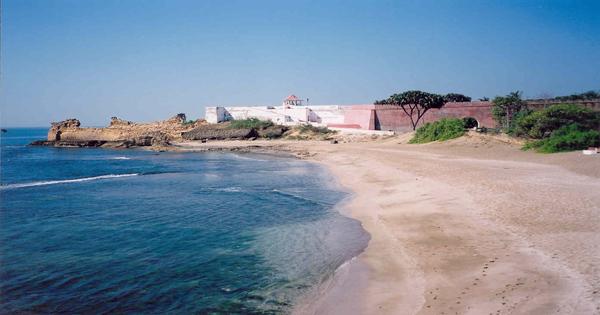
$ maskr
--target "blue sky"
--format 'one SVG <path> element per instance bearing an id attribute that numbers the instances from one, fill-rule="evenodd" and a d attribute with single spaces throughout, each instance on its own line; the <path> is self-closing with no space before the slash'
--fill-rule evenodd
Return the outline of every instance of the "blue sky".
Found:
<path id="1" fill-rule="evenodd" d="M 290 93 L 309 99 L 312 104 L 349 104 L 368 103 L 408 89 L 418 89 L 437 93 L 458 92 L 477 98 L 501 95 L 520 89 L 530 98 L 545 94 L 560 95 L 600 88 L 600 1 L 301 1 L 176 1 L 46 0 L 42 1 L 4 0 L 2 10 L 2 87 L 0 121 L 3 126 L 47 126 L 49 122 L 76 116 L 85 125 L 106 125 L 112 115 L 138 121 L 159 120 L 184 111 L 191 119 L 203 116 L 205 106 L 278 104 Z"/>

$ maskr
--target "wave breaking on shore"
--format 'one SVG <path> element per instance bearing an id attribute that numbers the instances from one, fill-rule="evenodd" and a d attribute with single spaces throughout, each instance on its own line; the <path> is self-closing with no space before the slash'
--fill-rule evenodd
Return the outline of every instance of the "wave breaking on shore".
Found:
<path id="1" fill-rule="evenodd" d="M 70 183 L 84 182 L 98 180 L 117 178 L 137 176 L 140 174 L 136 173 L 132 173 L 130 174 L 112 174 L 90 177 L 74 179 L 57 180 L 45 181 L 41 181 L 26 183 L 21 183 L 9 184 L 0 186 L 0 190 L 4 190 L 24 188 L 31 187 Z"/>

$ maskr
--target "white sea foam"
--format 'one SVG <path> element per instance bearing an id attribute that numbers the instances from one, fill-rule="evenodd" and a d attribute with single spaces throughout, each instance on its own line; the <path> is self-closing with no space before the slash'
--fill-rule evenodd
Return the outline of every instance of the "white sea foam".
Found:
<path id="1" fill-rule="evenodd" d="M 132 173 L 130 174 L 113 174 L 82 178 L 61 180 L 44 181 L 25 183 L 8 184 L 0 187 L 1 190 L 22 188 L 40 186 L 59 184 L 71 183 L 84 182 L 98 180 L 116 178 L 136 176 L 140 174 L 136 173 Z"/>
<path id="2" fill-rule="evenodd" d="M 117 156 L 119 157 L 114 157 L 110 159 L 117 160 L 130 160 L 131 158 L 123 156 Z"/>
<path id="3" fill-rule="evenodd" d="M 240 192 L 243 190 L 239 187 L 229 187 L 225 188 L 220 188 L 216 189 L 216 191 L 225 192 Z"/>
<path id="4" fill-rule="evenodd" d="M 268 160 L 258 158 L 251 155 L 245 154 L 235 154 L 231 155 L 236 159 L 241 160 L 247 160 L 264 162 L 268 162 Z"/>

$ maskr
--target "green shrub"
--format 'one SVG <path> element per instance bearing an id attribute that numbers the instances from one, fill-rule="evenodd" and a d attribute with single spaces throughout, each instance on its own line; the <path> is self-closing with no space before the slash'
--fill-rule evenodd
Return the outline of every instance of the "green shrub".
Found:
<path id="1" fill-rule="evenodd" d="M 517 136 L 521 136 L 536 139 L 541 139 L 547 137 L 555 131 L 565 126 L 573 124 L 577 124 L 580 131 L 591 130 L 600 130 L 600 113 L 592 111 L 592 110 L 581 106 L 570 104 L 557 104 L 543 110 L 532 112 L 528 114 L 517 118 L 513 134 Z"/>
<path id="2" fill-rule="evenodd" d="M 312 133 L 317 134 L 326 134 L 333 133 L 335 132 L 331 130 L 326 127 L 318 127 L 308 124 L 302 124 L 297 127 L 297 131 L 298 130 L 300 134 Z"/>
<path id="3" fill-rule="evenodd" d="M 525 150 L 534 149 L 538 152 L 545 153 L 550 153 L 585 149 L 589 147 L 595 147 L 600 146 L 600 132 L 595 130 L 591 130 L 578 124 L 575 123 L 563 126 L 552 132 L 550 136 L 543 139 L 529 142 L 522 148 Z"/>
<path id="4" fill-rule="evenodd" d="M 513 119 L 514 123 L 510 125 L 509 129 L 505 130 L 509 135 L 516 136 L 523 136 L 519 134 L 522 131 L 519 131 L 518 122 L 522 120 L 526 117 L 530 115 L 533 111 L 527 108 L 523 108 L 515 114 L 513 115 Z"/>
<path id="5" fill-rule="evenodd" d="M 417 129 L 415 134 L 413 138 L 408 143 L 425 143 L 435 141 L 443 141 L 459 137 L 463 135 L 465 131 L 464 123 L 462 119 L 450 119 L 446 118 L 432 123 L 427 123 L 421 127 Z"/>
<path id="6" fill-rule="evenodd" d="M 248 118 L 250 119 L 232 120 L 229 126 L 230 129 L 248 129 L 253 128 L 258 130 L 260 129 L 264 129 L 269 127 L 274 126 L 274 123 L 270 121 L 262 120 L 255 118 Z"/>

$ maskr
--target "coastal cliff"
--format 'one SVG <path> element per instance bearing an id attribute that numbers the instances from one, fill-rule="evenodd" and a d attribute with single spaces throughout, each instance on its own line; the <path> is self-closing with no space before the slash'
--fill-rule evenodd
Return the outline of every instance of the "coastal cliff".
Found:
<path id="1" fill-rule="evenodd" d="M 76 119 L 67 119 L 63 121 L 53 123 L 48 131 L 47 139 L 33 142 L 32 145 L 40 145 L 64 147 L 103 147 L 126 148 L 136 146 L 145 146 L 162 147 L 167 146 L 173 141 L 179 141 L 183 139 L 182 134 L 190 131 L 204 124 L 204 120 L 197 120 L 193 122 L 187 122 L 185 114 L 178 114 L 167 120 L 149 123 L 137 123 L 113 117 L 108 127 L 102 128 L 81 127 L 80 121 Z"/>

